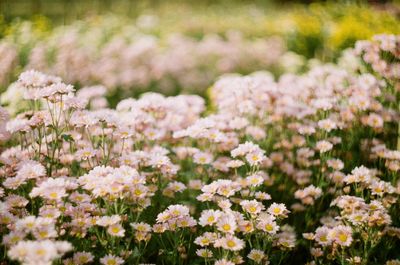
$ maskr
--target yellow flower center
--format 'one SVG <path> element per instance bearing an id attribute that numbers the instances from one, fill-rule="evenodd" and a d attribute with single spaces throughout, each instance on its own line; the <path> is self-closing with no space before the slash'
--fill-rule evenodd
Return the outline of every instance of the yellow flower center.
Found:
<path id="1" fill-rule="evenodd" d="M 230 231 L 231 230 L 231 226 L 228 224 L 224 224 L 222 227 L 223 230 L 226 231 Z"/>
<path id="2" fill-rule="evenodd" d="M 37 255 L 40 256 L 44 256 L 46 253 L 47 252 L 43 249 L 38 249 L 36 252 Z"/>
<path id="3" fill-rule="evenodd" d="M 118 233 L 120 230 L 120 228 L 116 226 L 115 226 L 111 228 L 111 231 L 114 233 Z"/>
<path id="4" fill-rule="evenodd" d="M 85 151 L 84 153 L 83 151 L 83 156 L 86 156 L 87 157 L 91 155 L 91 152 L 87 151 Z"/>
<path id="5" fill-rule="evenodd" d="M 353 218 L 357 221 L 361 221 L 362 220 L 362 216 L 360 215 L 356 216 Z"/>
<path id="6" fill-rule="evenodd" d="M 277 207 L 273 209 L 273 211 L 275 214 L 279 214 L 281 212 L 280 208 Z"/>
<path id="7" fill-rule="evenodd" d="M 231 248 L 236 246 L 236 243 L 232 240 L 228 240 L 227 242 L 227 246 Z"/>
<path id="8" fill-rule="evenodd" d="M 338 236 L 338 237 L 341 242 L 346 242 L 348 237 L 346 234 L 342 233 Z"/>
<path id="9" fill-rule="evenodd" d="M 50 198 L 55 199 L 56 199 L 58 195 L 57 192 L 51 192 L 49 195 Z"/>
<path id="10" fill-rule="evenodd" d="M 249 209 L 249 212 L 253 213 L 256 212 L 257 208 L 255 206 L 251 206 Z"/>
<path id="11" fill-rule="evenodd" d="M 202 244 L 209 244 L 209 240 L 207 238 L 203 238 L 201 241 Z"/>
<path id="12" fill-rule="evenodd" d="M 266 224 L 265 227 L 266 231 L 273 231 L 273 226 L 270 224 Z"/>
<path id="13" fill-rule="evenodd" d="M 17 243 L 20 239 L 21 241 L 21 238 L 17 236 L 16 236 L 12 238 L 11 238 L 10 242 L 13 243 Z"/>
<path id="14" fill-rule="evenodd" d="M 79 259 L 79 261 L 83 263 L 87 263 L 88 261 L 88 257 L 86 256 L 80 256 Z"/>
<path id="15" fill-rule="evenodd" d="M 107 261 L 107 265 L 117 265 L 116 260 L 112 259 L 110 259 Z"/>
<path id="16" fill-rule="evenodd" d="M 40 231 L 39 234 L 40 237 L 43 238 L 47 237 L 48 235 L 47 231 Z"/>
<path id="17" fill-rule="evenodd" d="M 252 178 L 251 181 L 252 184 L 257 184 L 258 183 L 258 179 L 254 178 Z"/>
<path id="18" fill-rule="evenodd" d="M 173 213 L 173 215 L 180 215 L 180 211 L 179 210 L 175 210 L 171 213 Z"/>

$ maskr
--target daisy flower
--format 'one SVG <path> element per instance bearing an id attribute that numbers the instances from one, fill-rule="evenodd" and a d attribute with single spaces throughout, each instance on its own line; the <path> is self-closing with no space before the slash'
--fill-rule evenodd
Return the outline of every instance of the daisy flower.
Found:
<path id="1" fill-rule="evenodd" d="M 124 260 L 121 258 L 117 256 L 110 254 L 105 256 L 100 259 L 100 263 L 104 265 L 120 265 L 124 263 Z"/>
<path id="2" fill-rule="evenodd" d="M 252 249 L 248 255 L 247 256 L 249 259 L 257 263 L 261 263 L 261 262 L 265 257 L 265 253 L 261 250 L 256 249 Z"/>
<path id="3" fill-rule="evenodd" d="M 267 212 L 274 216 L 279 217 L 287 218 L 286 217 L 289 212 L 284 204 L 272 203 L 270 207 L 267 210 Z"/>
<path id="4" fill-rule="evenodd" d="M 113 236 L 119 237 L 123 237 L 125 234 L 125 230 L 121 225 L 117 223 L 118 224 L 113 224 L 108 227 L 107 230 L 108 233 Z"/>

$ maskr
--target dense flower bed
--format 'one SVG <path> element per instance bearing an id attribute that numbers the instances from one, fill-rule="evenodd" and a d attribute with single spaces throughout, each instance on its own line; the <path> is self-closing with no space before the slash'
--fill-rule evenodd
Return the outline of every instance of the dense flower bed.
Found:
<path id="1" fill-rule="evenodd" d="M 124 94 L 130 96 L 149 90 L 172 94 L 179 92 L 202 93 L 220 74 L 234 72 L 250 73 L 259 69 L 272 69 L 279 70 L 282 56 L 287 52 L 282 39 L 278 37 L 248 38 L 238 31 L 231 31 L 221 36 L 214 34 L 206 34 L 199 39 L 184 35 L 178 32 L 162 37 L 144 30 L 138 26 L 127 24 L 113 17 L 105 18 L 101 26 L 96 26 L 86 23 L 75 23 L 66 27 L 58 27 L 48 35 L 42 36 L 34 31 L 32 23 L 27 22 L 19 25 L 13 35 L 0 41 L 0 86 L 7 86 L 16 74 L 22 69 L 34 69 L 62 77 L 64 81 L 81 87 L 87 85 L 100 84 L 106 86 L 110 95 L 118 90 Z"/>
<path id="2" fill-rule="evenodd" d="M 298 72 L 304 70 L 305 58 L 315 58 L 327 61 L 335 61 L 342 50 L 353 46 L 356 40 L 369 39 L 374 35 L 383 33 L 400 34 L 400 25 L 395 6 L 380 6 L 333 3 L 323 4 L 300 5 L 266 8 L 262 5 L 230 2 L 228 8 L 221 3 L 208 8 L 207 4 L 187 5 L 182 1 L 166 1 L 154 7 L 142 10 L 141 15 L 133 18 L 111 15 L 92 16 L 60 26 L 54 25 L 45 17 L 34 16 L 31 21 L 16 20 L 11 23 L 3 23 L 0 14 L 0 90 L 4 90 L 23 70 L 34 69 L 59 76 L 66 82 L 79 87 L 101 83 L 109 89 L 108 97 L 116 98 L 116 101 L 128 96 L 136 96 L 141 92 L 150 90 L 172 95 L 182 92 L 203 95 L 205 90 L 223 73 L 234 72 L 242 74 L 248 74 L 255 71 L 266 70 L 277 76 L 285 72 Z M 70 10 L 65 10 L 63 3 L 58 12 L 74 12 Z M 12 0 L 7 10 L 14 11 Z M 20 6 L 16 2 L 15 10 Z"/>
<path id="3" fill-rule="evenodd" d="M 378 35 L 371 41 L 359 41 L 346 58 L 354 64 L 346 68 L 334 64 L 318 65 L 303 75 L 284 74 L 276 82 L 269 72 L 256 72 L 248 76 L 228 75 L 220 78 L 210 89 L 211 111 L 206 112 L 205 99 L 194 95 L 168 97 L 155 93 L 145 93 L 138 99 L 128 98 L 119 102 L 115 109 L 104 108 L 104 88 L 90 87 L 77 91 L 57 77 L 30 70 L 21 74 L 14 88 L 23 94 L 26 110 L 10 118 L 5 108 L 1 109 L 0 135 L 3 141 L 0 196 L 0 229 L 3 255 L 10 261 L 18 261 L 22 264 L 103 264 L 107 265 L 148 263 L 163 264 L 399 264 L 400 231 L 399 204 L 400 184 L 399 179 L 400 159 L 398 126 L 399 121 L 400 35 Z"/>

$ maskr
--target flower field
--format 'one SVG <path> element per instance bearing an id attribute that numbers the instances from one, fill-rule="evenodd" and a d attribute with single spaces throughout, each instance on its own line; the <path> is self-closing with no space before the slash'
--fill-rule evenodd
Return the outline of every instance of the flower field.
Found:
<path id="1" fill-rule="evenodd" d="M 365 265 L 400 265 L 400 36 L 395 23 L 386 23 L 386 29 L 364 39 L 352 34 L 347 40 L 354 40 L 349 47 L 346 41 L 329 42 L 334 48 L 320 42 L 326 54 L 330 53 L 332 58 L 322 58 L 293 47 L 311 47 L 310 41 L 297 35 L 295 43 L 288 40 L 295 35 L 274 32 L 263 37 L 250 37 L 238 31 L 226 31 L 223 36 L 211 31 L 198 39 L 180 30 L 179 34 L 144 32 L 155 29 L 153 16 L 142 17 L 138 26 L 123 25 L 125 20 L 110 15 L 97 29 L 86 22 L 78 22 L 38 32 L 33 22 L 17 22 L 7 25 L 7 32 L 0 41 L 0 82 L 3 87 L 0 111 L 0 264 L 49 265 L 191 264 L 224 265 L 246 264 Z"/>

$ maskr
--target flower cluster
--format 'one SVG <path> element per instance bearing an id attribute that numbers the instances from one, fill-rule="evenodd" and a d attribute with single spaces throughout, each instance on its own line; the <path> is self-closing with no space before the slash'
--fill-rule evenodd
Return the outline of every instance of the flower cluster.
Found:
<path id="1" fill-rule="evenodd" d="M 339 64 L 317 65 L 302 75 L 284 74 L 276 81 L 269 72 L 257 72 L 246 76 L 232 75 L 221 77 L 210 90 L 210 109 L 203 98 L 193 95 L 164 96 L 156 93 L 146 93 L 137 98 L 126 98 L 111 108 L 105 96 L 106 89 L 101 86 L 83 88 L 77 91 L 60 78 L 32 70 L 22 73 L 15 84 L 25 101 L 26 110 L 11 116 L 4 109 L 0 109 L 1 148 L 0 159 L 0 233 L 3 246 L 0 251 L 8 261 L 24 264 L 143 264 L 189 264 L 200 263 L 221 265 L 244 264 L 397 264 L 400 234 L 399 211 L 400 180 L 398 176 L 400 168 L 399 106 L 398 102 L 399 90 L 394 89 L 397 77 L 384 72 L 375 72 L 362 57 L 354 70 L 342 68 Z M 363 47 L 392 41 L 393 35 L 384 35 L 365 43 Z M 388 44 L 388 50 L 397 56 L 397 45 Z"/>
<path id="2" fill-rule="evenodd" d="M 171 94 L 175 92 L 178 88 L 187 92 L 192 92 L 207 88 L 220 74 L 244 70 L 250 72 L 260 68 L 271 68 L 279 62 L 286 50 L 282 39 L 278 37 L 250 39 L 239 32 L 226 32 L 225 36 L 220 36 L 213 34 L 205 34 L 200 40 L 183 34 L 170 34 L 164 37 L 140 28 L 139 22 L 134 26 L 135 21 L 127 23 L 112 17 L 105 19 L 102 31 L 98 31 L 98 25 L 92 28 L 89 22 L 85 22 L 84 30 L 80 30 L 82 23 L 77 23 L 67 27 L 56 28 L 50 35 L 37 40 L 32 40 L 26 56 L 26 62 L 19 61 L 20 43 L 11 39 L 5 39 L 0 42 L 0 63 L 1 67 L 0 86 L 10 84 L 12 75 L 20 67 L 26 69 L 34 69 L 60 76 L 68 83 L 84 86 L 100 84 L 106 87 L 111 94 L 118 89 L 129 95 L 147 90 L 150 87 L 155 87 L 160 91 Z M 17 88 L 10 88 L 3 101 L 12 101 L 16 96 Z"/>

